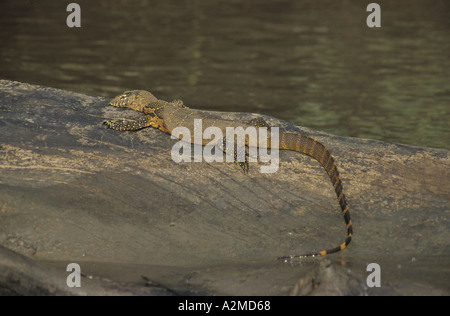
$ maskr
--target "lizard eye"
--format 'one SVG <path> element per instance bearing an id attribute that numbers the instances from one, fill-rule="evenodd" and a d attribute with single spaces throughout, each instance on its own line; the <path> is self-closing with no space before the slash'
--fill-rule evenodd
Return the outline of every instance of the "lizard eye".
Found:
<path id="1" fill-rule="evenodd" d="M 133 93 L 131 92 L 125 92 L 121 95 L 121 99 L 123 99 L 128 97 Z"/>

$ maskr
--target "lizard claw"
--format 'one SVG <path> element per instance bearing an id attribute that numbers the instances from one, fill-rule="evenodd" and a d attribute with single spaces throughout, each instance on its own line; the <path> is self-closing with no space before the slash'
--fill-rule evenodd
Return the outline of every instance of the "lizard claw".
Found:
<path id="1" fill-rule="evenodd" d="M 247 161 L 243 162 L 238 162 L 239 165 L 242 169 L 244 173 L 244 174 L 248 174 L 249 169 L 249 165 Z"/>
<path id="2" fill-rule="evenodd" d="M 105 125 L 109 128 L 112 128 L 113 122 L 114 121 L 107 121 L 103 122 L 103 125 Z"/>

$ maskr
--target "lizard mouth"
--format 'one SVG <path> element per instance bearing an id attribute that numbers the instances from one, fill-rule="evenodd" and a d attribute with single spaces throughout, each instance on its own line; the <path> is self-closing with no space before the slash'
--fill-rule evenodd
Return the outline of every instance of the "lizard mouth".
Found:
<path id="1" fill-rule="evenodd" d="M 132 92 L 125 92 L 125 93 L 112 99 L 109 104 L 110 105 L 114 107 L 123 108 L 127 107 L 127 105 L 129 101 L 128 99 Z"/>
<path id="2" fill-rule="evenodd" d="M 109 104 L 111 106 L 119 108 L 124 108 L 126 107 L 126 103 L 125 99 L 118 99 L 114 98 L 116 99 L 111 100 Z"/>

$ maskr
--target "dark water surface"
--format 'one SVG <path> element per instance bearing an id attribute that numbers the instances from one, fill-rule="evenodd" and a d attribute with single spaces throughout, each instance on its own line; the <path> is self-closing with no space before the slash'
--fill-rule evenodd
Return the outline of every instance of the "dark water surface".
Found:
<path id="1" fill-rule="evenodd" d="M 96 95 L 111 97 L 127 89 L 147 89 L 163 99 L 180 99 L 193 108 L 261 113 L 341 135 L 378 139 L 386 141 L 450 149 L 450 32 L 450 1 L 377 1 L 381 7 L 381 28 L 372 29 L 366 26 L 366 5 L 372 1 L 348 0 L 334 1 L 275 1 L 269 0 L 247 1 L 172 1 L 168 0 L 146 1 L 76 1 L 81 7 L 81 28 L 68 28 L 66 24 L 68 1 L 2 0 L 0 4 L 0 78 L 45 85 Z"/>

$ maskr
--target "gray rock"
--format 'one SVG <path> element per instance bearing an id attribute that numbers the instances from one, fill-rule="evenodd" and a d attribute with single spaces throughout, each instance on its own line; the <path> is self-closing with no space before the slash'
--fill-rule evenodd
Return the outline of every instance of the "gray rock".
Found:
<path id="1" fill-rule="evenodd" d="M 36 265 L 51 276 L 46 284 L 39 275 L 29 272 L 26 277 L 43 294 L 109 294 L 101 284 L 111 281 L 119 290 L 133 284 L 130 294 L 255 294 L 288 295 L 299 280 L 316 271 L 323 258 L 311 258 L 287 263 L 274 261 L 277 256 L 315 251 L 337 246 L 345 240 L 346 230 L 331 183 L 322 167 L 310 157 L 293 152 L 281 151 L 279 170 L 273 174 L 260 174 L 259 163 L 251 163 L 249 175 L 244 175 L 236 164 L 228 163 L 174 163 L 169 152 L 176 141 L 158 130 L 146 129 L 136 132 L 120 132 L 107 129 L 102 123 L 111 119 L 141 117 L 141 113 L 108 107 L 109 99 L 16 82 L 0 80 L 0 244 L 9 259 L 8 271 L 14 271 L 14 256 L 18 256 L 17 269 Z M 264 116 L 265 121 L 315 138 L 327 146 L 336 160 L 350 207 L 354 230 L 354 239 L 349 248 L 339 254 L 327 256 L 331 266 L 348 271 L 337 275 L 338 284 L 353 287 L 344 291 L 336 290 L 334 294 L 353 295 L 450 293 L 448 268 L 450 261 L 449 235 L 450 175 L 450 153 L 445 150 L 414 147 L 371 140 L 340 137 Z M 83 288 L 84 292 L 55 291 L 57 280 L 65 281 L 65 266 L 72 262 L 79 263 L 86 280 L 99 280 L 94 287 Z M 372 261 L 380 264 L 383 275 L 381 290 L 366 287 L 366 265 Z M 36 293 L 22 288 L 15 289 L 5 276 L 5 260 L 0 260 L 0 287 L 17 294 Z M 214 112 L 216 116 L 245 121 L 260 116 L 255 114 Z M 15 270 L 16 279 L 22 274 Z M 342 281 L 348 275 L 349 282 Z"/>

